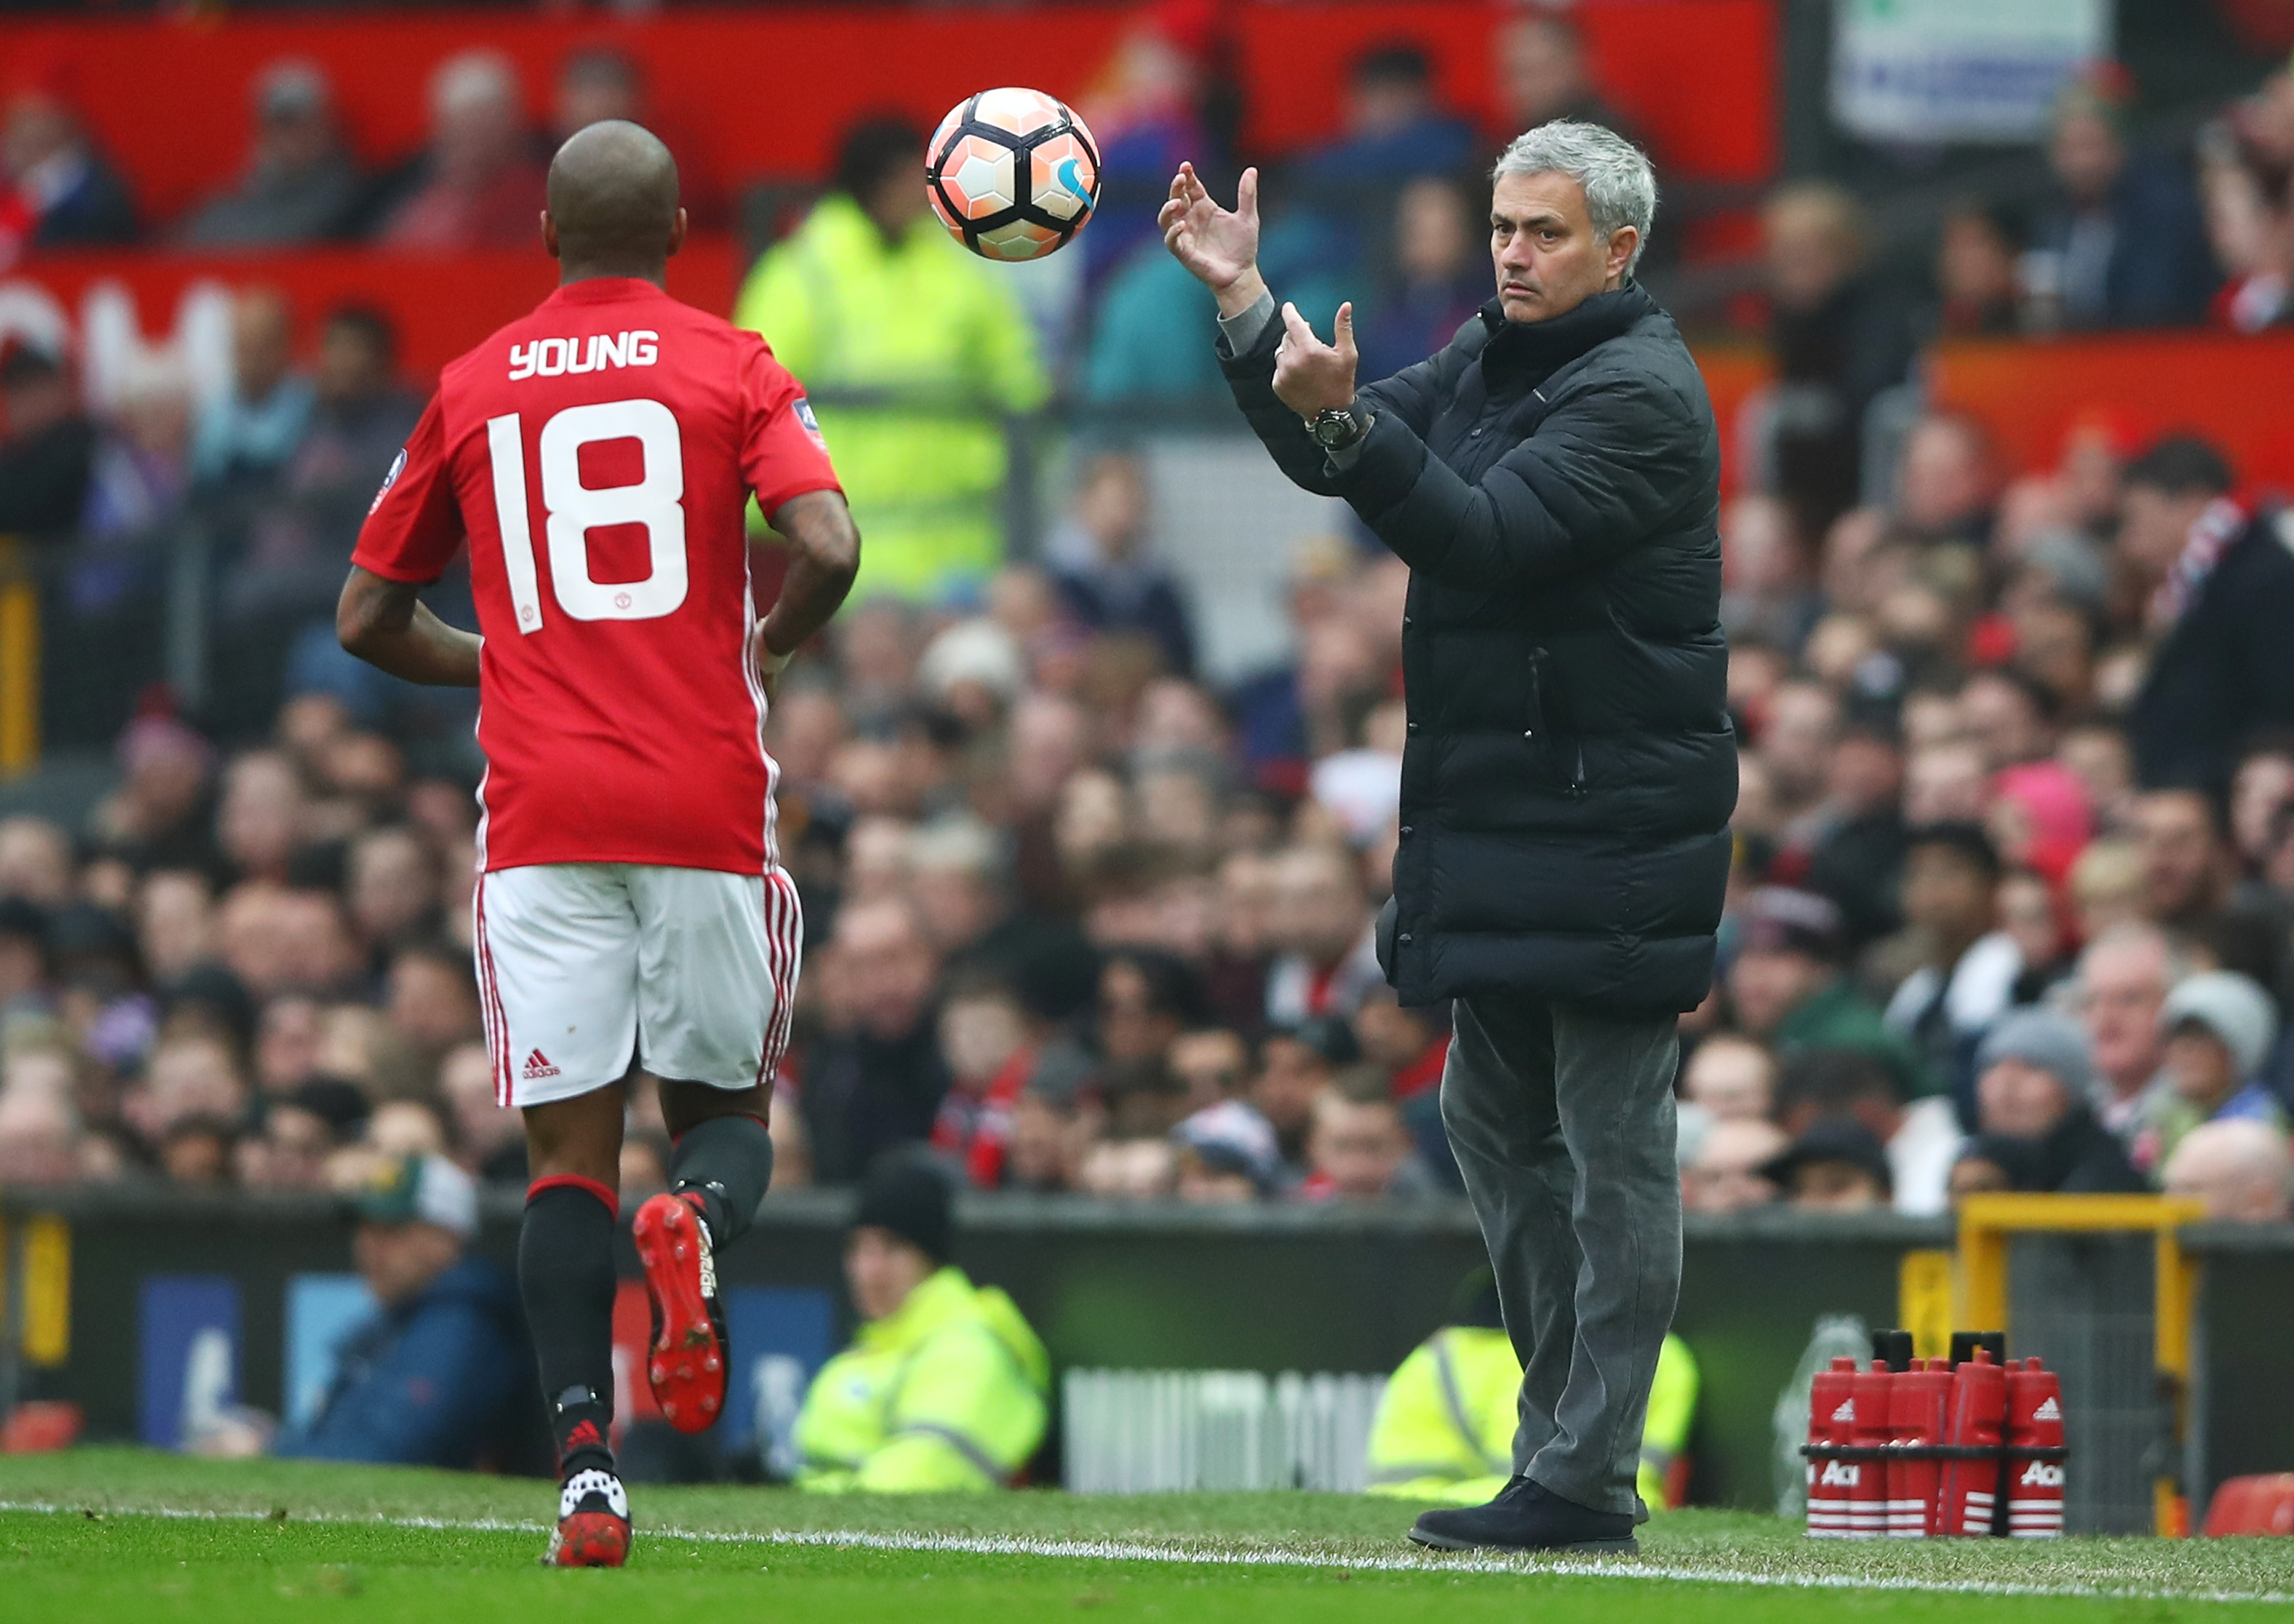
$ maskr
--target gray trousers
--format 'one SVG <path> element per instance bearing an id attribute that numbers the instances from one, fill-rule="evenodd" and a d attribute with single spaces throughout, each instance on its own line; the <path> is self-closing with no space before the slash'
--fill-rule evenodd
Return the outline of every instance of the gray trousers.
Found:
<path id="1" fill-rule="evenodd" d="M 1443 1120 L 1485 1239 L 1509 1336 L 1525 1367 L 1512 1467 L 1558 1496 L 1592 1509 L 1647 1516 L 1634 1488 L 1644 1420 L 1658 1357 L 1676 1306 L 1681 1268 L 1680 1211 L 1672 1088 L 1680 1055 L 1676 1020 L 1671 1016 L 1618 1018 L 1515 995 L 1486 994 L 1453 1002 L 1454 1036 L 1440 1087 Z"/>

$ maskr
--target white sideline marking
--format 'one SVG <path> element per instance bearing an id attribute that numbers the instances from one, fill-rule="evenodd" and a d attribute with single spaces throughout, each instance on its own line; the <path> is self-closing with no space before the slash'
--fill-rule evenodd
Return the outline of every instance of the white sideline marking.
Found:
<path id="1" fill-rule="evenodd" d="M 1896 1592 L 1995 1596 L 2294 1604 L 2294 1593 L 1824 1574 L 1789 1574 L 1654 1563 L 1626 1556 L 1605 1561 L 1436 1554 L 1354 1556 L 1266 1547 L 1225 1550 L 1097 1539 L 1055 1539 L 1015 1536 L 853 1531 L 711 1531 L 639 1523 L 635 1531 L 648 1538 L 714 1544 L 783 1546 L 1201 1565 L 1445 1573 L 1509 1574 L 1711 1584 L 1774 1588 Z M 492 1518 L 452 1519 L 411 1515 L 295 1513 L 293 1522 L 425 1529 L 443 1531 L 549 1533 L 549 1523 Z M 104 1507 L 106 1514 L 193 1521 L 271 1522 L 270 1513 L 122 1505 Z M 88 1509 L 79 1505 L 0 1501 L 0 1512 L 67 1514 Z"/>

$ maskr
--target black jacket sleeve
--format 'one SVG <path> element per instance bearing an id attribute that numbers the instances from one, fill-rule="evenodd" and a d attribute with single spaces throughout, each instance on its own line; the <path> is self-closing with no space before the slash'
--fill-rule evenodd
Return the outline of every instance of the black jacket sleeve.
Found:
<path id="1" fill-rule="evenodd" d="M 1343 497 L 1346 475 L 1330 467 L 1326 453 L 1305 431 L 1300 418 L 1275 396 L 1273 388 L 1275 353 L 1284 331 L 1280 315 L 1269 321 L 1246 353 L 1235 355 L 1223 335 L 1216 342 L 1218 360 L 1245 418 L 1286 476 L 1308 492 L 1329 497 Z M 1436 393 L 1437 356 L 1358 391 L 1358 404 L 1382 421 L 1391 418 L 1406 425 L 1413 435 L 1422 435 L 1431 423 Z"/>
<path id="2" fill-rule="evenodd" d="M 1329 482 L 1398 556 L 1446 584 L 1471 591 L 1534 587 L 1604 563 L 1647 538 L 1700 490 L 1706 474 L 1709 430 L 1673 392 L 1652 378 L 1609 374 L 1572 386 L 1526 438 L 1473 484 L 1428 453 L 1422 439 L 1399 414 L 1379 418 L 1351 469 Z"/>

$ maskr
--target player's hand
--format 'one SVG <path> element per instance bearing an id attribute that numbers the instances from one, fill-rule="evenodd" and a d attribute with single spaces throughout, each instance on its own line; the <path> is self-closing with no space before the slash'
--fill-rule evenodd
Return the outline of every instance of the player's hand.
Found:
<path id="1" fill-rule="evenodd" d="M 1237 315 L 1249 309 L 1265 288 L 1256 264 L 1259 240 L 1258 174 L 1255 167 L 1244 170 L 1239 183 L 1237 207 L 1231 211 L 1219 207 L 1189 163 L 1183 163 L 1172 182 L 1169 199 L 1158 215 L 1167 249 L 1189 272 L 1215 293 L 1222 316 Z"/>
<path id="2" fill-rule="evenodd" d="M 1354 333 L 1352 304 L 1343 303 L 1337 313 L 1334 345 L 1324 345 L 1292 304 L 1284 304 L 1281 314 L 1286 331 L 1277 348 L 1273 388 L 1278 398 L 1303 418 L 1311 418 L 1322 410 L 1346 408 L 1354 402 L 1358 356 Z"/>

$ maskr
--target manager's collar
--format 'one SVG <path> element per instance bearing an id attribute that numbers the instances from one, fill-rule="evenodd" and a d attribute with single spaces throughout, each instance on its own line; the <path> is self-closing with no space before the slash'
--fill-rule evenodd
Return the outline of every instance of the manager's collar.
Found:
<path id="1" fill-rule="evenodd" d="M 1534 322 L 1510 321 L 1505 317 L 1501 301 L 1493 298 L 1481 308 L 1480 316 L 1490 335 L 1483 353 L 1483 369 L 1518 369 L 1533 374 L 1548 374 L 1605 342 L 1623 335 L 1642 318 L 1660 309 L 1637 281 L 1628 280 L 1622 288 L 1592 296 L 1562 315 Z"/>

